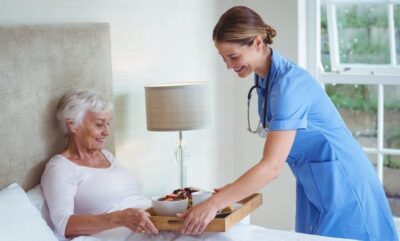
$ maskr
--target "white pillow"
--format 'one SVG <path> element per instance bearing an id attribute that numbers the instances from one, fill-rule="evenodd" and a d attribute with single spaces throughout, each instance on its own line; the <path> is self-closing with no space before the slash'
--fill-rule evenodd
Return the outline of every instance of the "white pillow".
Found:
<path id="1" fill-rule="evenodd" d="M 24 240 L 35 241 L 57 241 L 57 239 L 54 235 L 51 229 L 47 226 L 46 222 L 42 219 L 41 215 L 37 209 L 33 205 L 24 191 L 18 184 L 14 183 L 0 191 L 0 239 L 6 241 L 20 241 Z"/>
<path id="2" fill-rule="evenodd" d="M 33 188 L 27 191 L 26 193 L 31 202 L 38 210 L 41 214 L 42 218 L 46 221 L 48 226 L 52 229 L 53 229 L 53 226 L 51 222 L 49 211 L 47 204 L 44 198 L 40 183 Z"/>

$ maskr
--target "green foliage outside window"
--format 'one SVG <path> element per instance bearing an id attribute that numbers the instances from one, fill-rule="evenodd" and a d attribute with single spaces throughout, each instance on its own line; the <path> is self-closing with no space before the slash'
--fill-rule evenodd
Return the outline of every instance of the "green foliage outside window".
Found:
<path id="1" fill-rule="evenodd" d="M 384 166 L 392 169 L 400 169 L 400 159 L 399 157 L 395 158 L 393 158 L 397 156 L 388 156 L 390 157 L 385 156 L 383 163 Z"/>
<path id="2" fill-rule="evenodd" d="M 383 4 L 378 5 L 374 4 L 366 4 L 362 5 L 346 5 L 337 7 L 337 25 L 338 29 L 340 61 L 342 63 L 382 64 L 390 64 L 390 54 L 388 28 L 388 19 L 386 6 Z M 330 72 L 331 70 L 329 46 L 328 29 L 326 9 L 324 5 L 321 5 L 321 60 L 323 67 L 326 72 Z M 395 15 L 395 22 L 400 24 L 400 14 Z"/>
<path id="3" fill-rule="evenodd" d="M 377 108 L 377 103 L 376 98 L 371 98 L 372 93 L 371 92 L 366 85 L 355 86 L 354 88 L 349 88 L 348 85 L 326 85 L 326 91 L 337 108 L 342 108 L 349 109 L 353 111 L 372 111 L 376 112 Z M 400 110 L 400 103 L 398 107 Z M 376 96 L 376 93 L 372 94 Z"/>
<path id="4" fill-rule="evenodd" d="M 363 5 L 351 5 L 337 6 L 337 22 L 339 42 L 340 62 L 345 63 L 383 64 L 390 64 L 389 36 L 388 31 L 388 19 L 386 6 L 383 4 L 365 4 Z"/>
<path id="5" fill-rule="evenodd" d="M 344 11 L 339 11 L 344 14 L 338 14 L 337 18 L 339 29 L 342 25 L 350 28 L 362 28 L 374 26 L 380 28 L 387 28 L 388 26 L 387 12 L 386 5 L 381 4 L 379 5 L 373 5 L 367 4 L 362 6 L 360 5 L 351 5 L 343 7 Z"/>
<path id="6" fill-rule="evenodd" d="M 377 104 L 376 91 L 366 85 L 350 85 L 353 87 L 349 88 L 349 85 L 341 84 L 336 85 L 326 85 L 326 91 L 337 108 L 342 108 L 349 109 L 353 111 L 370 111 L 377 112 Z M 393 110 L 400 111 L 400 101 L 394 99 L 389 102 L 385 102 L 384 107 L 387 110 Z"/>

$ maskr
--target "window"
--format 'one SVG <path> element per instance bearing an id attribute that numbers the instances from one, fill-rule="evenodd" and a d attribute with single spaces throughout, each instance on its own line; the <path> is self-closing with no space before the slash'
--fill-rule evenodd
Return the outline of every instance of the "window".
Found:
<path id="1" fill-rule="evenodd" d="M 354 136 L 362 146 L 376 169 L 379 177 L 382 182 L 394 216 L 400 217 L 400 0 L 307 0 L 308 8 L 313 14 L 308 14 L 308 24 L 316 27 L 309 30 L 309 44 L 308 49 L 313 51 L 309 60 L 309 68 L 316 78 L 323 83 L 327 92 Z"/>

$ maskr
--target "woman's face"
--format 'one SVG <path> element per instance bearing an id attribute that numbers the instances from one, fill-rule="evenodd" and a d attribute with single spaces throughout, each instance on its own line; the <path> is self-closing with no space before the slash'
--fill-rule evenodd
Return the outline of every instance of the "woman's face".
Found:
<path id="1" fill-rule="evenodd" d="M 228 69 L 233 69 L 238 75 L 238 76 L 243 78 L 247 76 L 253 72 L 257 72 L 260 67 L 261 52 L 259 47 L 256 45 L 256 41 L 253 41 L 253 44 L 250 46 L 246 45 L 242 45 L 238 43 L 224 42 L 215 42 L 215 45 L 227 66 Z"/>
<path id="2" fill-rule="evenodd" d="M 92 112 L 87 112 L 85 115 L 81 125 L 74 127 L 72 131 L 77 138 L 77 142 L 84 148 L 93 151 L 101 151 L 104 147 L 106 139 L 110 134 L 110 130 L 109 128 L 111 117 L 111 112 L 102 112 L 98 113 Z"/>

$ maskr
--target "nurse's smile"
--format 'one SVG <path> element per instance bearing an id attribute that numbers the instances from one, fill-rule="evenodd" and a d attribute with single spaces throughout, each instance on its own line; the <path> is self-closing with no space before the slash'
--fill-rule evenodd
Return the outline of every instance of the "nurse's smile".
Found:
<path id="1" fill-rule="evenodd" d="M 247 74 L 245 73 L 248 72 L 246 67 L 244 66 L 242 66 L 238 68 L 233 68 L 233 70 L 237 73 L 239 77 L 243 77 Z"/>
<path id="2" fill-rule="evenodd" d="M 244 67 L 243 65 L 242 67 L 236 68 L 234 68 L 235 73 L 236 72 L 240 72 Z"/>

